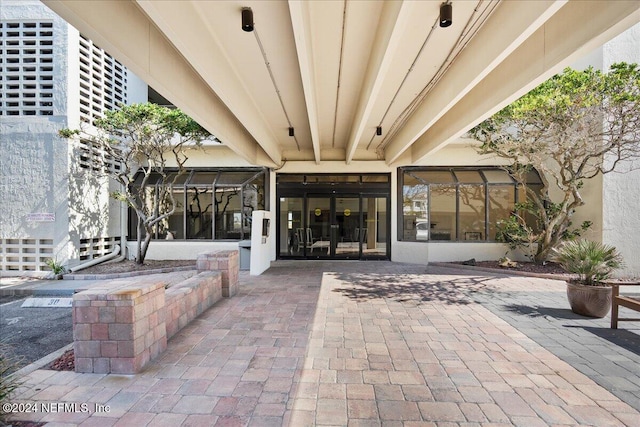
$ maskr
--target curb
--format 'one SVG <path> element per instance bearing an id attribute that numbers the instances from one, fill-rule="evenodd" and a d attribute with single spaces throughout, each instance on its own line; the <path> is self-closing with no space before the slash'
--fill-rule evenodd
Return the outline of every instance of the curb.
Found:
<path id="1" fill-rule="evenodd" d="M 73 342 L 37 360 L 26 366 L 11 374 L 12 377 L 20 378 L 25 376 L 31 373 L 36 370 L 40 369 L 45 366 L 52 362 L 63 354 L 68 350 L 73 349 Z"/>
<path id="2" fill-rule="evenodd" d="M 557 274 L 538 273 L 517 271 L 516 270 L 500 269 L 459 264 L 439 262 L 431 262 L 427 265 L 433 266 L 456 269 L 487 272 L 508 276 L 512 275 L 519 276 L 541 278 L 546 279 L 566 281 L 568 276 Z"/>
<path id="3" fill-rule="evenodd" d="M 32 288 L 12 289 L 1 289 L 0 287 L 0 296 L 29 296 L 33 294 L 33 290 Z"/>
<path id="4" fill-rule="evenodd" d="M 107 280 L 147 275 L 168 273 L 184 271 L 196 270 L 196 265 L 188 266 L 170 267 L 148 270 L 135 271 L 123 273 L 101 274 L 67 274 L 63 276 L 63 280 Z M 59 291 L 51 290 L 46 287 L 41 288 L 37 287 L 32 287 L 27 284 L 22 285 L 11 285 L 16 287 L 15 289 L 10 286 L 4 287 L 0 287 L 0 296 L 30 296 L 34 295 L 41 296 L 64 296 L 73 294 L 76 290 L 67 290 Z M 50 281 L 55 284 L 55 279 Z"/>
<path id="5" fill-rule="evenodd" d="M 65 274 L 63 277 L 64 280 L 96 280 L 125 278 L 146 275 L 166 273 L 183 271 L 196 270 L 196 266 L 195 264 L 191 266 L 169 267 L 156 269 L 136 271 L 121 273 L 99 274 Z"/>

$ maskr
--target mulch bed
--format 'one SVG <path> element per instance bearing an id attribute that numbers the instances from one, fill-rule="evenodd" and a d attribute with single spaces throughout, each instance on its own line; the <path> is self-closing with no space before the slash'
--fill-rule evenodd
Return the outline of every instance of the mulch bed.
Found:
<path id="1" fill-rule="evenodd" d="M 501 267 L 499 261 L 476 261 L 474 266 L 486 268 L 492 268 L 500 270 L 515 271 L 540 274 L 568 274 L 557 264 L 548 261 L 545 265 L 540 265 L 530 262 L 518 262 L 516 267 Z M 463 262 L 456 262 L 452 264 L 463 264 Z"/>
<path id="2" fill-rule="evenodd" d="M 78 271 L 77 274 L 107 274 L 133 272 L 173 267 L 193 266 L 195 270 L 196 260 L 145 260 L 144 264 L 138 264 L 132 260 L 123 260 L 123 261 L 112 263 L 106 263 L 100 264 Z M 72 275 L 75 273 L 69 273 L 66 275 Z"/>
<path id="3" fill-rule="evenodd" d="M 74 357 L 74 353 L 73 348 L 65 352 L 60 357 L 56 359 L 47 366 L 48 369 L 59 371 L 75 371 Z"/>
<path id="4" fill-rule="evenodd" d="M 15 421 L 11 420 L 13 421 L 8 421 L 7 427 L 40 427 L 45 425 L 46 423 L 42 422 L 26 421 Z"/>

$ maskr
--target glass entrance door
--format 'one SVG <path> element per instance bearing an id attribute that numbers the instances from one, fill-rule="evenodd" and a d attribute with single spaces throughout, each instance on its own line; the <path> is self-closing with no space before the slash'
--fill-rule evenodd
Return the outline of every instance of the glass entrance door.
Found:
<path id="1" fill-rule="evenodd" d="M 332 221 L 331 197 L 307 197 L 305 229 L 298 231 L 305 242 L 305 256 L 308 258 L 313 258 L 330 257 L 333 252 L 332 238 L 333 234 Z"/>
<path id="2" fill-rule="evenodd" d="M 333 242 L 333 250 L 334 258 L 347 259 L 357 259 L 360 257 L 361 249 L 360 230 L 361 232 L 361 220 L 360 197 L 334 196 L 334 207 L 333 226 L 334 233 Z"/>
<path id="3" fill-rule="evenodd" d="M 357 234 L 361 228 L 360 201 L 359 196 L 341 196 L 327 195 L 317 196 L 307 196 L 306 221 L 306 229 L 300 230 L 305 242 L 305 257 L 312 258 L 356 259 L 360 257 L 361 249 Z"/>
<path id="4" fill-rule="evenodd" d="M 389 238 L 387 226 L 388 222 L 387 209 L 387 197 L 362 196 L 362 226 L 359 233 L 359 240 L 362 246 L 362 258 L 367 259 L 373 259 L 388 258 L 388 249 Z"/>
<path id="5" fill-rule="evenodd" d="M 304 256 L 304 240 L 300 240 L 297 230 L 303 227 L 304 197 L 280 197 L 279 210 L 280 214 L 278 224 L 279 235 L 278 237 L 279 247 L 278 252 L 279 256 Z"/>
<path id="6" fill-rule="evenodd" d="M 337 259 L 389 259 L 387 206 L 388 200 L 387 196 L 350 195 L 309 195 L 305 197 L 281 197 L 279 205 L 279 247 L 278 252 L 280 257 L 294 257 L 312 259 L 322 258 Z"/>

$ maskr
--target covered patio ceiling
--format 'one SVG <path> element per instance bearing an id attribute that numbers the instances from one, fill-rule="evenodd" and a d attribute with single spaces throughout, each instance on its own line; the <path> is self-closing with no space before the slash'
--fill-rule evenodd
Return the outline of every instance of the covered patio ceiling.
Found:
<path id="1" fill-rule="evenodd" d="M 278 167 L 286 160 L 335 161 L 385 160 L 388 164 L 411 164 L 421 161 L 527 91 L 640 20 L 640 1 L 535 0 L 529 1 L 480 0 L 452 1 L 453 25 L 440 28 L 439 15 L 442 1 L 350 1 L 275 1 L 256 0 L 208 1 L 198 0 L 160 1 L 147 0 L 109 1 L 44 0 L 45 4 L 133 71 L 167 99 L 193 117 L 229 147 L 252 164 Z M 254 32 L 244 32 L 241 27 L 242 8 L 249 7 L 253 11 Z"/>

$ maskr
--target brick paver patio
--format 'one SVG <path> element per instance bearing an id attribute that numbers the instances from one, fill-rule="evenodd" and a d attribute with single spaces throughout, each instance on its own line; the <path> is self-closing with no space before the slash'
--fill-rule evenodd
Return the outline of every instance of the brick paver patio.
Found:
<path id="1" fill-rule="evenodd" d="M 339 426 L 420 425 L 554 425 L 639 426 L 640 418 L 640 345 L 637 324 L 625 324 L 619 331 L 608 330 L 608 319 L 595 320 L 576 317 L 568 310 L 563 282 L 385 262 L 278 262 L 262 276 L 252 277 L 242 273 L 240 292 L 233 298 L 221 301 L 170 340 L 166 352 L 139 375 L 108 375 L 36 370 L 24 378 L 26 382 L 15 402 L 70 402 L 89 404 L 75 412 L 63 407 L 59 412 L 20 414 L 15 419 L 45 421 L 51 426 L 211 426 L 215 425 L 290 426 L 335 425 Z"/>

